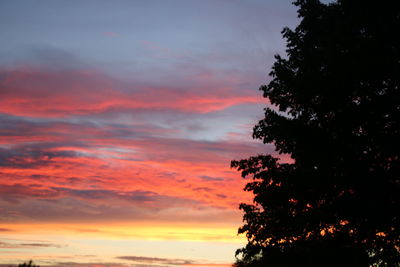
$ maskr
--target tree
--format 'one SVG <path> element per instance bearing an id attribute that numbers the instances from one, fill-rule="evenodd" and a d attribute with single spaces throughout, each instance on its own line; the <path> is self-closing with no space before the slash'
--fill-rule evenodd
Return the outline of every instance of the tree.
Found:
<path id="1" fill-rule="evenodd" d="M 243 177 L 252 179 L 244 189 L 254 194 L 254 204 L 241 204 L 239 208 L 244 211 L 244 224 L 238 231 L 247 235 L 248 244 L 237 252 L 237 266 L 400 266 L 399 218 L 400 182 L 400 62 L 400 5 L 399 1 L 339 0 L 333 3 L 325 4 L 317 0 L 299 0 L 293 3 L 298 7 L 299 25 L 293 30 L 285 28 L 282 32 L 287 41 L 287 58 L 277 55 L 270 75 L 273 80 L 259 88 L 272 105 L 265 109 L 265 117 L 254 127 L 253 138 L 261 139 L 265 143 L 273 143 L 278 154 L 289 154 L 294 162 L 284 163 L 271 155 L 261 155 L 238 161 L 232 161 L 231 166 L 242 172 Z"/>
<path id="2" fill-rule="evenodd" d="M 18 264 L 18 267 L 41 267 L 39 266 L 34 264 L 32 260 L 31 259 L 28 263 Z"/>

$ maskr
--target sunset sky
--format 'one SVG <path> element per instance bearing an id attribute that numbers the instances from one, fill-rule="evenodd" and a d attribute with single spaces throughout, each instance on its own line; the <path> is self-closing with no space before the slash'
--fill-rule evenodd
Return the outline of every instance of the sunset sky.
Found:
<path id="1" fill-rule="evenodd" d="M 245 244 L 245 238 L 236 234 L 242 223 L 242 213 L 238 209 L 239 203 L 251 201 L 251 195 L 242 191 L 245 182 L 235 170 L 230 169 L 230 161 L 273 151 L 273 147 L 251 139 L 252 126 L 263 117 L 263 108 L 268 104 L 257 88 L 267 81 L 274 54 L 284 54 L 285 44 L 280 32 L 284 26 L 293 27 L 298 21 L 295 8 L 289 0 L 151 0 L 147 1 L 71 0 L 0 0 L 0 264 L 16 264 L 31 259 L 42 266 L 203 266 L 227 266 L 234 262 L 235 250 Z"/>

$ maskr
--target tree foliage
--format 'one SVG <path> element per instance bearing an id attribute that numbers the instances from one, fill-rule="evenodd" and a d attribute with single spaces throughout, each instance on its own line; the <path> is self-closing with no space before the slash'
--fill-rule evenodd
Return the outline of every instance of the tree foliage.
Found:
<path id="1" fill-rule="evenodd" d="M 23 264 L 18 264 L 18 267 L 41 267 L 39 266 L 34 264 L 32 260 L 30 260 L 30 261 L 26 263 L 27 262 L 21 263 Z"/>
<path id="2" fill-rule="evenodd" d="M 287 41 L 287 57 L 276 56 L 276 60 L 270 73 L 271 81 L 259 88 L 272 105 L 265 109 L 265 117 L 254 128 L 253 137 L 275 145 L 277 152 L 291 155 L 293 163 L 283 163 L 271 155 L 261 155 L 238 161 L 232 161 L 232 166 L 242 172 L 242 176 L 253 179 L 246 185 L 245 190 L 254 193 L 254 204 L 241 204 L 240 208 L 244 211 L 244 224 L 238 231 L 247 235 L 248 244 L 237 252 L 237 266 L 400 266 L 399 256 L 400 144 L 398 140 L 400 136 L 400 1 L 386 1 L 342 0 L 326 5 L 317 0 L 299 0 L 294 3 L 298 8 L 300 23 L 294 30 L 286 28 L 282 32 Z"/>

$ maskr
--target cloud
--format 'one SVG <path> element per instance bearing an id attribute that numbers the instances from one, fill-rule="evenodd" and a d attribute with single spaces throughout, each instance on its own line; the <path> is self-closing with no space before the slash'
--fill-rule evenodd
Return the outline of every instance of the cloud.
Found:
<path id="1" fill-rule="evenodd" d="M 119 259 L 131 261 L 137 266 L 139 266 L 135 264 L 143 264 L 143 266 L 153 266 L 157 265 L 166 266 L 206 266 L 210 267 L 214 266 L 225 267 L 232 266 L 232 264 L 224 263 L 200 262 L 202 261 L 187 259 L 178 259 L 162 258 L 154 257 L 132 256 L 120 256 L 115 258 Z"/>
<path id="2" fill-rule="evenodd" d="M 39 248 L 48 247 L 61 248 L 66 246 L 64 245 L 63 245 L 52 243 L 44 242 L 24 243 L 18 242 L 15 240 L 12 241 L 14 242 L 8 242 L 0 241 L 0 248 L 5 249 L 12 249 L 31 248 Z"/>
<path id="3" fill-rule="evenodd" d="M 188 266 L 211 267 L 231 267 L 233 264 L 225 263 L 193 263 L 181 264 L 180 259 L 176 262 L 172 260 L 160 258 L 142 257 L 138 257 L 136 258 L 153 259 L 158 259 L 162 261 L 156 261 L 152 262 L 151 260 L 147 261 L 145 260 L 141 261 L 140 259 L 136 260 L 132 260 L 128 264 L 123 264 L 115 262 L 81 262 L 65 261 L 61 262 L 47 261 L 46 264 L 47 267 L 63 267 L 68 266 L 75 267 L 160 267 L 183 266 Z M 10 264 L 0 264 L 0 267 L 10 267 Z M 118 259 L 121 260 L 129 260 L 127 259 Z M 130 255 L 125 257 L 131 257 Z M 124 258 L 125 256 L 120 257 Z M 33 263 L 37 263 L 36 261 Z"/>
<path id="4" fill-rule="evenodd" d="M 241 107 L 249 108 L 261 102 L 259 96 L 242 89 L 241 80 L 232 73 L 219 74 L 195 65 L 188 66 L 182 81 L 166 80 L 163 86 L 155 82 L 118 78 L 93 68 L 79 68 L 79 62 L 68 67 L 51 69 L 46 65 L 18 67 L 0 70 L 0 193 L 0 208 L 6 208 L 5 220 L 21 221 L 42 218 L 51 221 L 129 220 L 134 219 L 158 220 L 158 216 L 164 220 L 205 221 L 236 221 L 237 204 L 249 198 L 242 190 L 244 183 L 235 171 L 228 168 L 230 160 L 244 157 L 250 154 L 265 152 L 265 147 L 254 142 L 231 137 L 231 132 L 240 134 L 244 131 L 235 124 L 241 122 L 235 118 L 242 116 Z"/>
<path id="5" fill-rule="evenodd" d="M 11 185 L 0 185 L 1 199 L 11 202 L 16 202 L 28 198 L 33 198 L 45 200 L 54 199 L 72 198 L 76 199 L 93 201 L 95 203 L 99 201 L 102 203 L 108 201 L 122 201 L 139 206 L 143 205 L 159 209 L 166 208 L 177 205 L 181 207 L 194 205 L 198 204 L 195 200 L 169 196 L 158 194 L 154 192 L 137 190 L 133 191 L 121 191 L 100 189 L 76 189 L 57 187 L 44 187 L 43 184 L 31 184 L 27 185 L 19 184 L 15 184 Z"/>
<path id="6" fill-rule="evenodd" d="M 214 222 L 235 223 L 238 219 L 238 211 L 221 206 L 216 200 L 221 200 L 221 194 L 214 195 L 215 206 L 210 205 L 210 200 L 215 193 L 205 192 L 205 196 L 201 192 L 192 194 L 187 197 L 170 196 L 148 191 L 133 191 L 101 190 L 89 190 L 53 187 L 49 187 L 42 183 L 25 185 L 19 184 L 0 186 L 0 206 L 2 210 L 1 222 L 6 224 L 10 222 L 32 222 L 39 221 L 55 223 L 84 223 L 107 222 L 127 222 L 144 221 L 156 223 L 163 222 L 210 223 Z M 89 233 L 103 232 L 99 228 L 77 227 L 75 231 Z M 207 235 L 203 233 L 198 238 L 204 238 L 213 240 L 226 239 L 226 236 Z M 164 236 L 160 235 L 157 237 L 169 239 L 173 237 L 172 233 Z M 175 238 L 182 239 L 181 235 Z M 208 201 L 202 200 L 207 197 Z M 177 190 L 171 188 L 168 190 Z"/>
<path id="7" fill-rule="evenodd" d="M 188 264 L 184 266 L 190 266 L 207 267 L 232 267 L 232 264 L 228 263 L 197 263 L 193 264 Z"/>
<path id="8" fill-rule="evenodd" d="M 132 265 L 123 265 L 119 263 L 99 262 L 75 262 L 71 261 L 69 262 L 65 261 L 61 262 L 54 262 L 54 260 L 50 261 L 45 261 L 46 267 L 67 267 L 65 266 L 72 267 L 132 267 Z M 0 267 L 10 267 L 10 264 L 0 264 Z M 34 264 L 39 264 L 40 266 L 44 266 L 42 265 L 41 265 L 40 261 L 34 261 Z M 22 262 L 18 262 L 19 265 Z M 140 266 L 133 266 L 135 267 L 139 267 Z M 145 267 L 146 266 L 142 266 L 140 267 Z M 28 262 L 29 260 L 25 261 Z"/>
<path id="9" fill-rule="evenodd" d="M 183 259 L 176 259 L 160 258 L 152 257 L 132 256 L 120 256 L 116 258 L 119 259 L 131 261 L 132 261 L 136 263 L 158 264 L 169 265 L 182 265 L 193 264 L 194 262 L 195 261 Z"/>
<path id="10" fill-rule="evenodd" d="M 64 247 L 62 246 L 53 244 L 41 243 L 22 243 L 18 245 L 21 245 L 19 246 L 26 247 L 56 247 L 60 248 L 58 247 Z"/>
<path id="11" fill-rule="evenodd" d="M 171 54 L 172 52 L 171 50 L 165 47 L 159 45 L 153 42 L 144 40 L 141 40 L 140 43 L 142 45 L 146 48 L 153 51 L 164 54 Z"/>
<path id="12" fill-rule="evenodd" d="M 0 118 L 0 166 L 2 198 L 10 203 L 17 203 L 23 199 L 32 199 L 51 200 L 65 198 L 73 198 L 98 204 L 108 201 L 106 205 L 126 205 L 121 203 L 135 203 L 149 208 L 182 207 L 207 205 L 235 210 L 244 197 L 242 190 L 243 183 L 235 171 L 229 169 L 230 159 L 238 158 L 255 151 L 262 153 L 266 147 L 255 143 L 232 140 L 194 140 L 178 136 L 175 130 L 146 124 L 135 124 L 131 122 L 94 119 L 29 118 L 2 114 Z M 238 192 L 228 196 L 225 192 Z"/>
<path id="13" fill-rule="evenodd" d="M 220 177 L 211 177 L 206 175 L 202 175 L 199 177 L 203 180 L 208 181 L 224 181 L 224 178 Z"/>
<path id="14" fill-rule="evenodd" d="M 57 196 L 57 192 L 50 189 L 44 188 L 40 188 L 39 184 L 34 185 L 32 184 L 27 186 L 19 184 L 15 184 L 13 185 L 0 185 L 0 191 L 1 195 L 0 199 L 4 200 L 10 203 L 18 203 L 22 200 L 28 198 L 44 198 L 48 199 L 53 198 Z"/>
<path id="15" fill-rule="evenodd" d="M 126 109 L 133 110 L 149 109 L 168 110 L 176 110 L 199 113 L 207 113 L 225 109 L 232 106 L 248 103 L 260 103 L 261 99 L 254 95 L 239 94 L 232 87 L 215 84 L 206 84 L 209 88 L 198 90 L 196 85 L 190 88 L 173 87 L 169 86 L 161 87 L 132 82 L 124 82 L 93 69 L 89 70 L 71 69 L 54 71 L 40 68 L 30 67 L 10 70 L 0 69 L 0 112 L 21 116 L 38 117 L 52 117 L 91 114 L 95 114 L 110 110 Z"/>
<path id="16" fill-rule="evenodd" d="M 111 31 L 107 32 L 104 32 L 104 36 L 105 35 L 109 37 L 114 37 L 112 38 L 120 37 L 120 34 L 119 34 L 115 32 L 109 32 Z"/>
<path id="17" fill-rule="evenodd" d="M 77 156 L 76 152 L 72 151 L 48 151 L 36 148 L 31 148 L 24 146 L 14 147 L 11 149 L 6 149 L 0 148 L 0 167 L 21 168 L 29 168 L 53 164 L 56 162 L 52 159 L 59 158 L 72 158 Z"/>

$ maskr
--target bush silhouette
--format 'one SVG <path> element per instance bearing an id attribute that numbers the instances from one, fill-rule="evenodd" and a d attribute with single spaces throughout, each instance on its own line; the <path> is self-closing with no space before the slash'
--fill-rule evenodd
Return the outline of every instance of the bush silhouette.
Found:
<path id="1" fill-rule="evenodd" d="M 26 263 L 18 264 L 18 267 L 40 267 L 39 265 L 35 265 L 31 259 L 30 261 Z"/>

